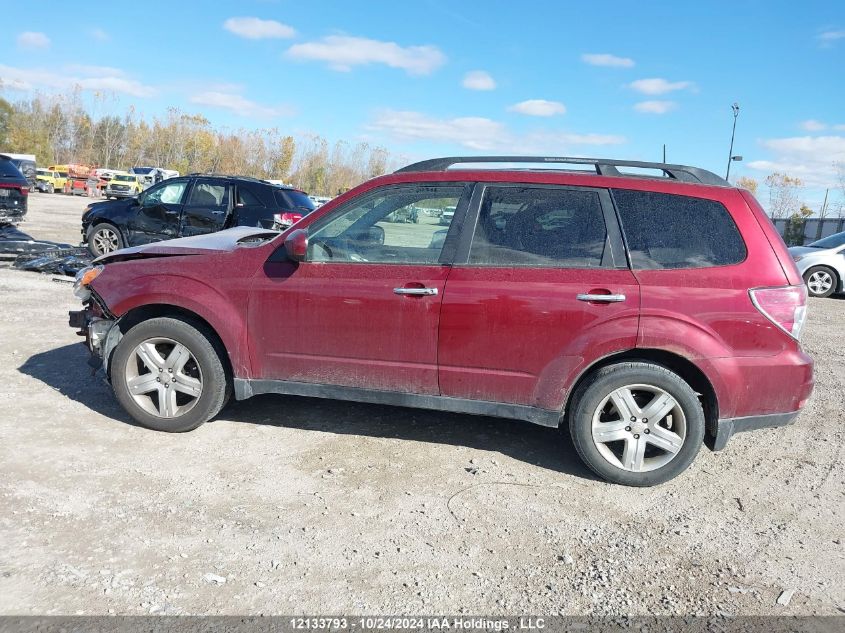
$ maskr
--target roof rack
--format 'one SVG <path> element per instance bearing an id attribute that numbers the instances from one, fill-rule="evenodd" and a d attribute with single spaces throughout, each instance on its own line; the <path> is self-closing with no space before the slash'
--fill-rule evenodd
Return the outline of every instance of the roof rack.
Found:
<path id="1" fill-rule="evenodd" d="M 684 182 L 723 186 L 731 186 L 728 181 L 707 170 L 688 166 L 662 163 L 593 158 L 526 156 L 467 156 L 463 157 L 448 157 L 431 159 L 415 163 L 400 169 L 395 173 L 445 171 L 454 165 L 470 163 L 533 163 L 587 165 L 593 166 L 598 175 L 616 177 L 636 177 L 641 175 L 620 172 L 617 167 L 645 168 L 659 170 L 668 178 Z"/>

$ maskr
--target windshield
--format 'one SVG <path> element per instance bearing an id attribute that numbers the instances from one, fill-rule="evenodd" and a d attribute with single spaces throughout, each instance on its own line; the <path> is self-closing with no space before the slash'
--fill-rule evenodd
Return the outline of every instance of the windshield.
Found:
<path id="1" fill-rule="evenodd" d="M 135 174 L 140 174 L 144 175 L 149 174 L 153 171 L 154 168 L 150 167 L 133 167 L 131 171 Z"/>
<path id="2" fill-rule="evenodd" d="M 21 173 L 18 169 L 13 163 L 13 162 L 7 159 L 0 159 L 0 177 L 6 177 L 21 178 L 23 177 Z"/>
<path id="3" fill-rule="evenodd" d="M 48 176 L 48 177 L 52 175 L 50 172 L 44 169 L 37 169 L 37 174 L 43 176 Z"/>
<path id="4" fill-rule="evenodd" d="M 845 232 L 841 232 L 827 237 L 807 245 L 812 248 L 827 249 L 836 248 L 845 245 Z"/>
<path id="5" fill-rule="evenodd" d="M 122 182 L 135 182 L 137 178 L 133 175 L 128 175 L 116 174 L 112 179 L 113 181 Z"/>

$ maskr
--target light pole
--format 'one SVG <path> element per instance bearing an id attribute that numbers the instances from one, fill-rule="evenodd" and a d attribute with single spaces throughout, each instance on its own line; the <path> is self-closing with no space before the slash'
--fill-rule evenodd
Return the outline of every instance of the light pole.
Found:
<path id="1" fill-rule="evenodd" d="M 731 140 L 730 145 L 729 156 L 726 173 L 726 180 L 729 180 L 729 178 L 731 163 L 734 159 L 733 152 L 733 148 L 735 133 L 737 119 L 740 109 L 739 104 L 735 102 L 732 106 L 733 116 L 733 124 Z"/>

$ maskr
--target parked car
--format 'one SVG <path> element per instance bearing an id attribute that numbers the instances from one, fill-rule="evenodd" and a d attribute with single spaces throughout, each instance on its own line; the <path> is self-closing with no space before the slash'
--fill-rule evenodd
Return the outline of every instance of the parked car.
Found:
<path id="1" fill-rule="evenodd" d="M 1 155 L 7 156 L 23 175 L 27 180 L 29 184 L 29 190 L 31 191 L 37 187 L 36 176 L 36 155 L 28 154 L 4 153 L 0 152 Z"/>
<path id="2" fill-rule="evenodd" d="M 118 401 L 142 426 L 163 431 L 185 432 L 216 416 L 229 399 L 274 392 L 515 418 L 546 426 L 568 428 L 578 454 L 602 478 L 625 485 L 646 486 L 670 480 L 690 466 L 704 440 L 720 451 L 735 432 L 792 423 L 813 391 L 813 362 L 798 342 L 806 314 L 806 288 L 782 240 L 753 195 L 704 170 L 674 165 L 593 159 L 474 157 L 427 160 L 365 183 L 333 200 L 282 234 L 247 227 L 119 251 L 99 258 L 78 276 L 74 289 L 86 307 L 69 315 L 110 379 Z M 445 202 L 456 210 L 443 240 L 439 225 L 423 223 L 398 228 L 383 219 L 410 204 L 427 209 Z M 550 162 L 557 170 L 449 169 L 459 163 Z M 625 173 L 626 167 L 656 169 L 662 178 Z M 576 164 L 582 172 L 560 170 L 560 163 Z"/>
<path id="3" fill-rule="evenodd" d="M 148 187 L 170 178 L 174 178 L 180 175 L 178 171 L 148 166 L 134 166 L 129 169 L 129 173 L 137 175 L 144 188 Z"/>
<path id="4" fill-rule="evenodd" d="M 288 227 L 313 210 L 313 203 L 303 191 L 271 185 L 263 181 L 245 177 L 199 174 L 168 179 L 125 199 L 88 204 L 82 216 L 82 235 L 93 255 L 102 255 L 127 246 L 133 246 L 175 238 L 214 232 L 234 226 L 249 226 L 280 230 Z M 117 175 L 108 185 L 112 188 L 105 190 L 108 196 L 116 196 L 115 185 L 119 184 Z"/>
<path id="5" fill-rule="evenodd" d="M 53 193 L 57 191 L 62 191 L 66 178 L 62 177 L 59 172 L 39 167 L 36 171 L 36 188 L 40 191 L 46 193 Z"/>
<path id="6" fill-rule="evenodd" d="M 442 210 L 439 220 L 439 224 L 449 226 L 453 220 L 456 208 L 454 207 L 448 207 Z"/>
<path id="7" fill-rule="evenodd" d="M 7 224 L 16 224 L 22 221 L 27 212 L 27 204 L 30 187 L 29 181 L 7 155 L 0 154 L 0 225 Z"/>
<path id="8" fill-rule="evenodd" d="M 845 231 L 829 236 L 805 246 L 790 247 L 789 251 L 799 271 L 807 285 L 809 295 L 816 297 L 827 297 L 835 293 L 845 292 Z"/>
<path id="9" fill-rule="evenodd" d="M 144 190 L 144 186 L 137 175 L 126 172 L 111 172 L 111 177 L 107 182 L 104 189 L 104 194 L 107 199 L 112 199 L 132 197 L 136 196 Z"/>

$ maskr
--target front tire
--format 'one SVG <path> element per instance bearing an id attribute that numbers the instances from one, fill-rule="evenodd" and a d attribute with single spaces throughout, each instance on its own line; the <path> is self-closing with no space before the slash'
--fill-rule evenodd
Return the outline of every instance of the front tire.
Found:
<path id="1" fill-rule="evenodd" d="M 825 266 L 814 266 L 807 270 L 804 275 L 804 279 L 808 289 L 808 294 L 813 297 L 824 298 L 828 297 L 836 291 L 838 281 L 836 273 L 831 269 Z"/>
<path id="2" fill-rule="evenodd" d="M 123 239 L 119 231 L 114 225 L 107 223 L 101 223 L 94 226 L 89 235 L 88 240 L 88 245 L 89 249 L 94 256 L 98 256 L 118 250 L 124 247 Z"/>
<path id="3" fill-rule="evenodd" d="M 144 321 L 129 330 L 116 347 L 110 368 L 111 381 L 116 397 L 125 410 L 141 425 L 150 429 L 168 432 L 184 432 L 192 430 L 216 416 L 225 405 L 230 395 L 229 381 L 220 355 L 212 342 L 213 337 L 201 324 L 177 318 L 161 317 Z"/>
<path id="4" fill-rule="evenodd" d="M 591 470 L 607 481 L 630 486 L 651 486 L 666 482 L 683 472 L 694 460 L 703 442 L 705 427 L 705 418 L 701 404 L 694 390 L 678 375 L 662 366 L 645 362 L 628 362 L 604 367 L 585 380 L 573 396 L 569 417 L 570 433 L 578 454 Z"/>

